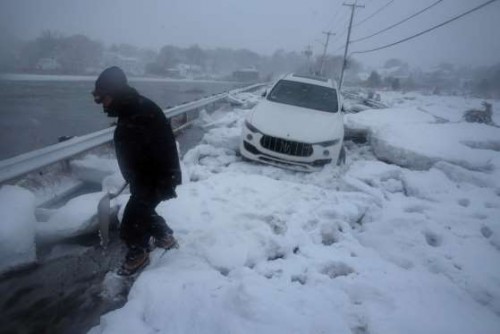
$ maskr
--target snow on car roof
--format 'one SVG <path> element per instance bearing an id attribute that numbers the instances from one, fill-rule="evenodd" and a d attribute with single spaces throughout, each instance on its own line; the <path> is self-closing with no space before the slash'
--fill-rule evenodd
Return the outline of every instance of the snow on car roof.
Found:
<path id="1" fill-rule="evenodd" d="M 309 79 L 318 80 L 324 82 L 328 82 L 329 79 L 324 77 L 309 75 L 307 75 L 293 74 L 294 77 L 304 78 Z"/>
<path id="2" fill-rule="evenodd" d="M 282 79 L 286 80 L 311 84 L 321 86 L 332 88 L 332 87 L 336 87 L 336 85 L 332 80 L 328 78 L 315 76 L 311 75 L 291 74 L 287 75 Z"/>

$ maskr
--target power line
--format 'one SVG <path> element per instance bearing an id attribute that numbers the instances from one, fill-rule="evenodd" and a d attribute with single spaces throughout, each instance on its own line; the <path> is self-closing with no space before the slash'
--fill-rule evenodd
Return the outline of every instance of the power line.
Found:
<path id="1" fill-rule="evenodd" d="M 357 23 L 353 24 L 353 26 L 358 26 L 362 24 L 376 15 L 393 3 L 396 0 L 391 0 L 388 2 L 372 14 L 361 21 Z"/>
<path id="2" fill-rule="evenodd" d="M 355 43 L 372 37 L 389 30 L 413 18 L 419 15 L 435 6 L 443 1 L 444 0 L 438 0 L 433 3 L 425 8 L 419 11 L 400 21 L 392 25 L 372 34 L 364 37 L 353 40 L 352 43 Z"/>
<path id="3" fill-rule="evenodd" d="M 330 30 L 332 30 L 333 31 L 336 26 L 337 25 L 339 21 L 336 20 L 338 19 L 340 14 L 342 11 L 343 7 L 340 8 L 339 7 L 335 14 L 333 18 L 332 17 L 332 22 L 333 22 L 332 26 Z"/>
<path id="4" fill-rule="evenodd" d="M 341 35 L 347 31 L 348 15 L 343 15 L 342 16 L 344 7 L 342 6 L 337 12 L 336 17 L 330 29 L 328 30 L 333 31 L 338 31 L 345 27 L 343 31 L 340 34 Z M 336 40 L 339 38 L 339 33 L 337 33 L 335 38 L 332 40 Z M 340 14 L 341 16 L 337 15 Z"/>
<path id="5" fill-rule="evenodd" d="M 336 35 L 334 39 L 332 40 L 332 44 L 336 44 L 347 32 L 348 28 L 345 28 L 343 31 Z M 341 48 L 341 49 L 345 46 L 343 46 L 339 48 Z M 337 48 L 336 52 L 338 50 Z"/>
<path id="6" fill-rule="evenodd" d="M 349 16 L 346 16 L 344 20 L 343 21 L 342 25 L 345 25 L 345 27 L 340 33 L 336 34 L 335 38 L 332 39 L 332 44 L 334 44 L 338 42 L 347 32 L 348 30 Z M 336 51 L 344 48 L 344 46 L 342 46 L 338 49 L 336 49 Z"/>
<path id="7" fill-rule="evenodd" d="M 336 43 L 340 38 L 346 35 L 348 31 L 348 27 L 346 27 L 341 33 L 337 35 L 337 39 L 336 37 L 332 42 L 332 43 Z M 345 46 L 343 45 L 341 46 L 340 46 L 336 49 L 335 50 L 335 51 L 339 51 L 345 48 Z"/>
<path id="8" fill-rule="evenodd" d="M 368 50 L 358 51 L 353 52 L 349 55 L 355 54 L 359 54 L 371 52 L 376 51 L 390 47 L 407 41 L 420 36 L 428 32 L 432 31 L 445 25 L 461 18 L 490 4 L 498 0 L 490 0 L 459 15 L 452 18 L 448 20 L 416 34 L 395 42 L 387 45 Z"/>

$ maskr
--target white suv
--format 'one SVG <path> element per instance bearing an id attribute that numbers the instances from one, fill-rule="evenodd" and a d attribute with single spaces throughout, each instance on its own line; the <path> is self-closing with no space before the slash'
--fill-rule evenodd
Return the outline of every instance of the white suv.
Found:
<path id="1" fill-rule="evenodd" d="M 240 148 L 241 154 L 246 158 L 285 168 L 302 171 L 317 171 L 323 166 L 330 163 L 338 163 L 345 159 L 345 153 L 343 146 L 344 127 L 340 96 L 335 84 L 332 80 L 324 78 L 294 74 L 290 74 L 279 80 L 273 85 L 268 94 L 264 94 L 265 98 L 250 112 L 245 121 L 242 133 Z"/>

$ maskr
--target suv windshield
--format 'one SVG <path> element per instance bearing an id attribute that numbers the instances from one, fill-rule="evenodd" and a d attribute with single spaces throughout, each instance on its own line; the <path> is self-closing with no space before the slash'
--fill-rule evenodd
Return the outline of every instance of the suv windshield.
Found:
<path id="1" fill-rule="evenodd" d="M 338 112 L 338 103 L 335 89 L 321 86 L 298 82 L 285 80 L 280 80 L 269 94 L 268 99 L 270 101 L 286 104 L 328 112 Z"/>

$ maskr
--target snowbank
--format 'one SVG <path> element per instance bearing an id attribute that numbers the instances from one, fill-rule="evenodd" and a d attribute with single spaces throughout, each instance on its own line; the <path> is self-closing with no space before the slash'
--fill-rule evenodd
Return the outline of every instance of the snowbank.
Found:
<path id="1" fill-rule="evenodd" d="M 71 200 L 61 208 L 57 209 L 47 222 L 39 222 L 37 226 L 37 237 L 42 241 L 55 241 L 90 233 L 97 231 L 98 227 L 97 207 L 100 199 L 104 196 L 105 192 L 99 192 L 79 196 Z M 112 211 L 116 212 L 118 209 L 116 204 L 113 204 Z"/>
<path id="2" fill-rule="evenodd" d="M 348 114 L 345 118 L 345 125 L 348 132 L 364 132 L 368 136 L 375 155 L 381 160 L 390 162 L 400 166 L 415 169 L 429 169 L 437 162 L 442 161 L 449 162 L 473 170 L 492 170 L 500 167 L 493 164 L 494 160 L 499 156 L 500 146 L 500 128 L 479 124 L 473 124 L 462 122 L 456 123 L 444 122 L 439 118 L 427 112 L 422 111 L 417 108 L 410 107 L 379 110 L 369 110 L 354 114 Z"/>
<path id="3" fill-rule="evenodd" d="M 100 184 L 105 177 L 112 175 L 119 172 L 119 168 L 116 159 L 101 157 L 91 154 L 90 154 L 79 160 L 71 160 L 71 168 L 74 175 L 81 180 L 87 182 L 93 183 Z"/>
<path id="4" fill-rule="evenodd" d="M 483 99 L 465 96 L 446 96 L 423 94 L 415 92 L 410 92 L 406 93 L 391 91 L 380 91 L 383 102 L 393 107 L 398 107 L 402 106 L 407 107 L 417 108 L 422 111 L 426 112 L 435 116 L 443 121 L 455 122 L 459 122 L 463 120 L 464 111 L 471 109 L 485 109 L 482 105 L 483 101 L 491 103 L 493 107 L 493 119 L 496 124 L 500 126 L 500 100 Z"/>
<path id="5" fill-rule="evenodd" d="M 34 214 L 35 206 L 35 198 L 33 194 L 23 188 L 6 185 L 0 188 L 0 211 L 1 215 L 0 224 L 0 273 L 16 267 L 36 261 L 35 238 L 35 218 Z"/>
<path id="6" fill-rule="evenodd" d="M 492 159 L 499 155 L 497 151 L 491 149 L 500 144 L 500 129 L 485 125 L 462 123 L 460 124 L 408 124 L 400 126 L 387 126 L 373 129 L 370 142 L 375 154 L 379 159 L 414 169 L 428 169 L 435 163 L 439 161 L 445 161 L 473 170 L 493 170 Z"/>

